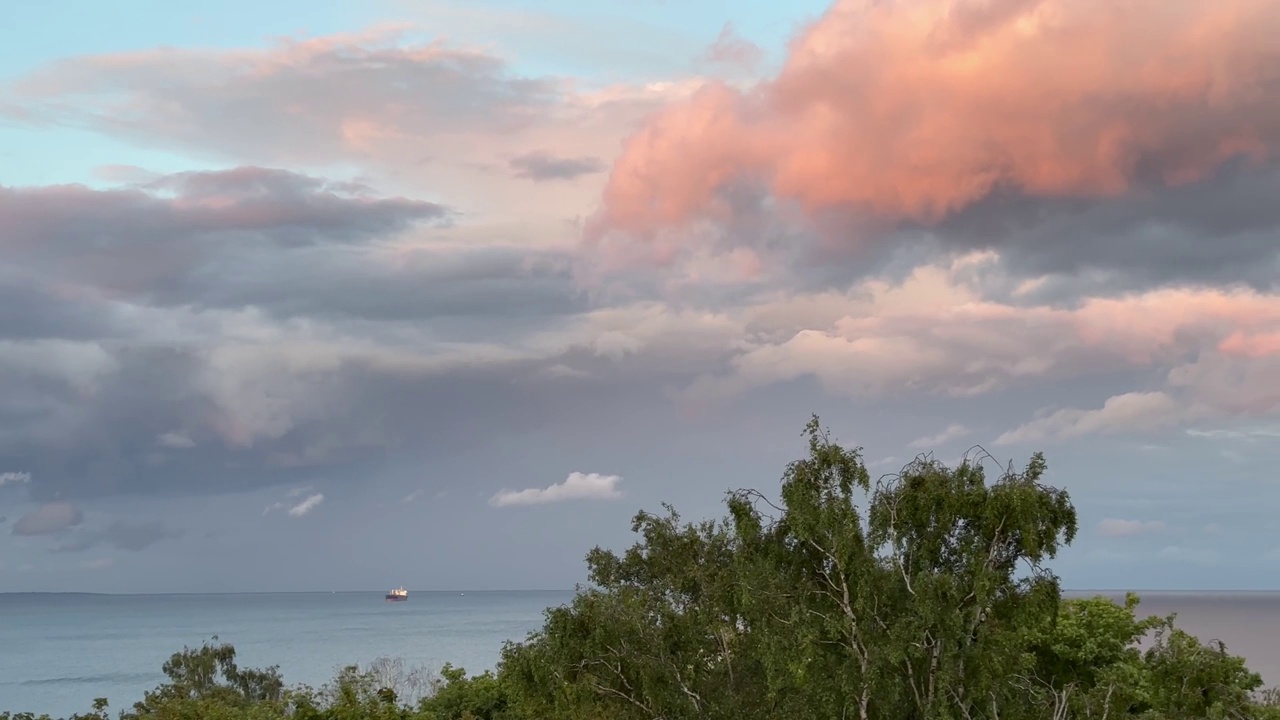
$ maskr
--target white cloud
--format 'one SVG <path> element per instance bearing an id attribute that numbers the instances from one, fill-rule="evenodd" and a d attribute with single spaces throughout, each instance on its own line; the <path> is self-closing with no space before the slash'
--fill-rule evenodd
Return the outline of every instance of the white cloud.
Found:
<path id="1" fill-rule="evenodd" d="M 1098 534 L 1109 537 L 1126 537 L 1161 532 L 1166 528 L 1165 522 L 1157 520 L 1148 521 L 1112 518 L 1107 518 L 1098 523 Z"/>
<path id="2" fill-rule="evenodd" d="M 489 504 L 496 507 L 545 504 L 573 500 L 609 500 L 621 498 L 623 494 L 617 487 L 623 478 L 615 475 L 588 474 L 573 472 L 563 482 L 554 484 L 544 488 L 529 488 L 517 491 L 504 489 L 496 494 L 490 499 Z"/>
<path id="3" fill-rule="evenodd" d="M 951 424 L 939 433 L 933 436 L 922 437 L 910 442 L 909 447 L 917 449 L 929 449 L 961 438 L 970 434 L 970 430 L 961 424 Z"/>
<path id="4" fill-rule="evenodd" d="M 31 479 L 31 475 L 27 472 L 4 472 L 0 474 L 0 487 L 10 484 L 20 484 L 29 483 Z"/>
<path id="5" fill-rule="evenodd" d="M 1108 398 L 1100 409 L 1086 410 L 1071 408 L 1061 409 L 1033 420 L 1003 434 L 995 440 L 996 445 L 1078 437 L 1090 434 L 1123 431 L 1148 430 L 1177 423 L 1184 418 L 1185 412 L 1173 398 L 1162 392 L 1132 392 Z"/>
<path id="6" fill-rule="evenodd" d="M 405 505 L 412 503 L 423 494 L 423 489 L 417 489 L 407 495 L 400 500 L 400 504 Z"/>
<path id="7" fill-rule="evenodd" d="M 177 431 L 160 434 L 156 439 L 157 444 L 163 447 L 175 449 L 185 449 L 194 447 L 195 443 L 185 432 Z"/>
<path id="8" fill-rule="evenodd" d="M 1193 437 L 1218 440 L 1233 440 L 1250 442 L 1260 440 L 1268 440 L 1280 438 L 1280 427 L 1269 426 L 1239 429 L 1211 429 L 1205 430 L 1192 428 L 1185 431 L 1187 435 Z"/>
<path id="9" fill-rule="evenodd" d="M 574 368 L 564 364 L 557 363 L 542 370 L 542 373 L 551 377 L 560 378 L 583 378 L 590 377 L 590 373 L 583 370 Z"/>
<path id="10" fill-rule="evenodd" d="M 324 494 L 317 493 L 307 497 L 299 503 L 290 508 L 288 511 L 289 516 L 294 517 L 300 517 L 305 515 L 324 502 Z"/>
<path id="11" fill-rule="evenodd" d="M 287 514 L 292 517 L 301 517 L 311 512 L 324 501 L 324 494 L 316 493 L 307 497 L 301 501 L 291 506 L 283 502 L 277 502 L 267 506 L 263 512 L 264 516 L 274 511 L 287 510 Z M 310 488 L 296 488 L 287 495 L 290 497 L 296 497 Z"/>

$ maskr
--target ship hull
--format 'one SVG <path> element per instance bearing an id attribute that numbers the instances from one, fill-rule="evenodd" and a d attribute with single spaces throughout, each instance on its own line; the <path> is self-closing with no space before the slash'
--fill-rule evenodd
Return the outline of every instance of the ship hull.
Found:
<path id="1" fill-rule="evenodd" d="M 403 602 L 407 601 L 407 597 L 386 596 L 385 599 L 389 602 Z"/>

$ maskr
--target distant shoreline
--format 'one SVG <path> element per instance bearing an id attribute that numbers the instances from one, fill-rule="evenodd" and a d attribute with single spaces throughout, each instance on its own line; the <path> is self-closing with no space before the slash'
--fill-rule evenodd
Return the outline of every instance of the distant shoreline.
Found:
<path id="1" fill-rule="evenodd" d="M 175 592 L 144 592 L 138 593 L 116 592 L 48 591 L 0 591 L 0 596 L 52 596 L 140 597 L 153 596 L 237 596 L 260 595 L 318 595 L 341 594 L 384 594 L 386 589 L 368 589 L 366 590 L 337 590 L 265 591 Z M 564 589 L 515 589 L 493 590 L 410 590 L 411 594 L 425 595 L 454 594 L 468 594 L 483 595 L 519 593 L 528 594 L 559 594 L 576 592 L 572 587 Z"/>
<path id="2" fill-rule="evenodd" d="M 386 593 L 384 589 L 356 590 L 236 591 L 202 592 L 198 591 L 178 592 L 143 592 L 139 593 L 117 592 L 49 591 L 0 591 L 0 597 L 11 596 L 62 596 L 117 597 L 192 596 L 246 596 L 279 595 L 379 594 Z M 1131 592 L 1139 595 L 1176 596 L 1215 596 L 1280 594 L 1280 588 L 1272 589 L 1175 589 L 1063 588 L 1063 594 L 1070 596 L 1103 594 L 1110 595 Z M 410 593 L 420 595 L 465 594 L 484 595 L 520 593 L 525 594 L 559 594 L 576 592 L 574 588 L 554 589 L 531 589 L 473 590 L 469 589 L 417 590 L 410 589 Z"/>

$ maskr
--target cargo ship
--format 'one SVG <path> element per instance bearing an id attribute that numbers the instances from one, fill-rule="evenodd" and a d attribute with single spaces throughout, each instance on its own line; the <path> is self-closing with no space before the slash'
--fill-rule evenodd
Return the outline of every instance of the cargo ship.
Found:
<path id="1" fill-rule="evenodd" d="M 402 586 L 391 590 L 386 594 L 385 599 L 388 601 L 406 601 L 408 597 L 408 592 Z"/>

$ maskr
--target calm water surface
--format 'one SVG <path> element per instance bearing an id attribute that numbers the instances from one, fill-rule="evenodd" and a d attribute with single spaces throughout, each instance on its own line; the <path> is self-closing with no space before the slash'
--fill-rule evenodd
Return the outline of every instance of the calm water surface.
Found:
<path id="1" fill-rule="evenodd" d="M 1141 602 L 1137 610 L 1139 616 L 1177 614 L 1176 626 L 1196 635 L 1203 641 L 1220 640 L 1226 643 L 1229 652 L 1245 657 L 1251 670 L 1260 673 L 1267 685 L 1280 685 L 1280 591 L 1212 593 L 1196 592 L 1140 592 Z M 1065 593 L 1069 597 L 1104 595 L 1123 603 L 1124 592 L 1104 591 L 1085 592 L 1076 591 Z"/>
<path id="2" fill-rule="evenodd" d="M 570 601 L 573 592 L 559 592 L 412 592 L 408 602 L 385 603 L 382 592 L 195 595 L 0 595 L 0 710 L 46 712 L 59 717 L 87 710 L 95 697 L 107 697 L 116 711 L 128 706 L 165 679 L 159 669 L 171 653 L 185 646 L 197 646 L 214 636 L 235 646 L 241 667 L 280 666 L 286 682 L 319 685 L 331 679 L 341 666 L 387 657 L 400 657 L 408 667 L 426 665 L 435 669 L 447 661 L 477 672 L 495 665 L 503 640 L 519 640 L 541 626 L 543 609 Z"/>
<path id="3" fill-rule="evenodd" d="M 88 709 L 93 697 L 108 697 L 118 711 L 164 680 L 159 668 L 172 652 L 184 646 L 197 646 L 214 635 L 236 646 L 242 667 L 279 665 L 288 683 L 323 684 L 343 665 L 369 662 L 379 657 L 399 657 L 409 666 L 425 665 L 436 669 L 447 660 L 476 672 L 494 666 L 503 640 L 520 639 L 542 624 L 542 609 L 570 601 L 572 592 L 537 592 L 413 593 L 406 603 L 385 603 L 381 593 L 103 596 L 99 595 L 0 595 L 0 710 L 28 710 L 62 716 Z M 1179 613 L 1179 625 L 1205 639 L 1222 639 L 1271 684 L 1280 684 L 1280 593 L 1199 594 L 1195 593 L 1143 593 L 1143 614 Z M 1095 593 L 1120 598 L 1122 593 L 1101 592 Z"/>

